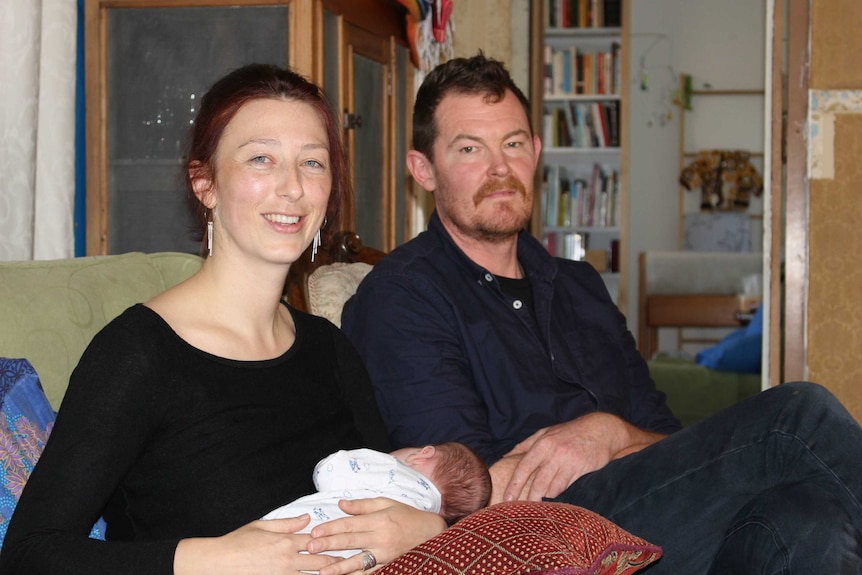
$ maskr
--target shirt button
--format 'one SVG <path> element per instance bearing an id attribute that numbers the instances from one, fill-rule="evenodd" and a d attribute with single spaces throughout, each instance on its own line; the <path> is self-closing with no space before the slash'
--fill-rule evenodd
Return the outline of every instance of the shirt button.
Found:
<path id="1" fill-rule="evenodd" d="M 514 309 L 519 310 L 522 308 L 523 304 L 521 300 L 515 300 L 512 305 L 513 305 Z"/>
<path id="2" fill-rule="evenodd" d="M 490 283 L 491 282 L 493 281 L 493 277 L 492 274 L 488 273 L 486 273 L 485 276 L 484 275 L 486 281 Z"/>

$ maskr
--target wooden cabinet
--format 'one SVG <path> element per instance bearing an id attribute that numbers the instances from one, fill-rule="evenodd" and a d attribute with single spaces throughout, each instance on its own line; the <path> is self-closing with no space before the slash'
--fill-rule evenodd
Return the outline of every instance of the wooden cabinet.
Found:
<path id="1" fill-rule="evenodd" d="M 89 255 L 138 251 L 152 252 L 168 250 L 199 253 L 198 239 L 191 236 L 179 166 L 198 101 L 211 83 L 230 70 L 253 61 L 287 65 L 324 86 L 343 121 L 353 171 L 357 199 L 346 198 L 340 228 L 356 230 L 367 245 L 390 251 L 404 234 L 401 228 L 407 208 L 397 192 L 405 187 L 403 159 L 413 95 L 405 89 L 413 83 L 405 32 L 405 9 L 395 0 L 85 0 L 87 133 L 87 251 Z"/>
<path id="2" fill-rule="evenodd" d="M 601 272 L 611 295 L 623 310 L 625 305 L 627 246 L 627 132 L 626 128 L 627 62 L 627 0 L 548 0 L 532 3 L 532 59 L 541 63 L 540 70 L 531 74 L 531 99 L 534 103 L 533 122 L 543 141 L 542 163 L 537 178 L 538 190 L 533 220 L 534 233 L 554 255 L 571 259 L 587 260 Z"/>

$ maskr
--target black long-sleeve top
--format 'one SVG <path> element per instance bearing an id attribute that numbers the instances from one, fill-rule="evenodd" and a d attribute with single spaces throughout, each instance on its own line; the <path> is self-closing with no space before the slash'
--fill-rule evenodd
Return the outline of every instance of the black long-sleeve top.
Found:
<path id="1" fill-rule="evenodd" d="M 74 372 L 49 441 L 30 478 L 11 521 L 0 555 L 0 574 L 172 574 L 175 548 L 181 538 L 222 535 L 258 518 L 277 506 L 314 491 L 310 475 L 316 462 L 332 451 L 363 446 L 384 450 L 390 449 L 364 366 L 352 346 L 335 326 L 323 319 L 291 309 L 296 326 L 296 343 L 281 357 L 263 361 L 235 361 L 214 356 L 188 345 L 153 310 L 139 304 L 122 313 L 93 339 Z M 102 514 L 107 522 L 106 543 L 87 538 L 92 524 Z"/>

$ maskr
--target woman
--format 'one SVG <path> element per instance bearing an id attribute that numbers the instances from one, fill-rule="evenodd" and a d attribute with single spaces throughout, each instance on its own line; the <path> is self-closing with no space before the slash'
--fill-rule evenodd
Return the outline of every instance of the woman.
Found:
<path id="1" fill-rule="evenodd" d="M 193 130 L 186 168 L 189 193 L 208 232 L 209 255 L 198 274 L 149 301 L 129 308 L 94 338 L 74 372 L 51 437 L 23 493 L 0 554 L 0 571 L 10 573 L 61 573 L 270 574 L 320 570 L 321 575 L 351 573 L 391 559 L 446 527 L 441 517 L 384 498 L 345 502 L 344 509 L 353 516 L 317 526 L 310 535 L 296 534 L 308 523 L 309 517 L 255 521 L 270 509 L 314 491 L 310 478 L 314 463 L 332 451 L 362 446 L 388 450 L 388 443 L 364 368 L 352 347 L 332 324 L 284 305 L 280 298 L 288 271 L 312 243 L 327 242 L 325 221 L 336 222 L 342 194 L 350 191 L 337 125 L 319 88 L 292 72 L 267 65 L 250 65 L 226 75 L 205 94 Z M 107 521 L 107 543 L 88 539 L 89 529 L 101 513 Z M 341 561 L 316 552 L 351 547 L 370 551 Z"/>

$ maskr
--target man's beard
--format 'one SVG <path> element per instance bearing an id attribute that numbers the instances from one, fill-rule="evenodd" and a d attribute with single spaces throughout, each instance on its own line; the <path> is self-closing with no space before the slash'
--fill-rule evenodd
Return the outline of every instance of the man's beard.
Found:
<path id="1" fill-rule="evenodd" d="M 516 197 L 523 198 L 523 205 L 512 205 L 508 203 L 497 206 L 491 217 L 477 215 L 472 218 L 471 225 L 464 232 L 477 239 L 485 241 L 498 242 L 504 241 L 526 228 L 530 221 L 532 208 L 532 193 L 527 191 L 526 186 L 514 175 L 510 173 L 502 180 L 492 180 L 485 182 L 473 196 L 473 204 L 478 207 L 484 200 L 486 196 L 502 190 L 512 190 L 516 191 Z"/>

